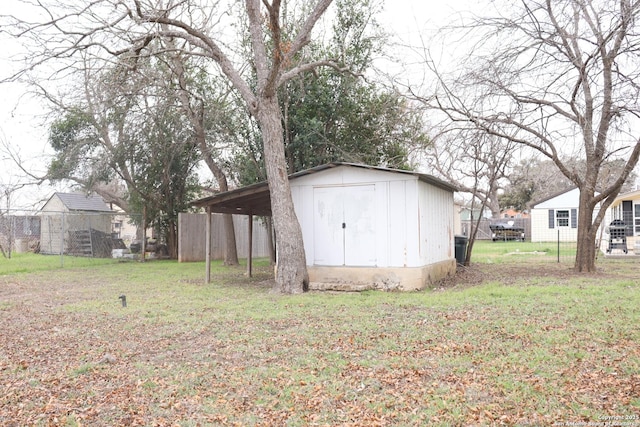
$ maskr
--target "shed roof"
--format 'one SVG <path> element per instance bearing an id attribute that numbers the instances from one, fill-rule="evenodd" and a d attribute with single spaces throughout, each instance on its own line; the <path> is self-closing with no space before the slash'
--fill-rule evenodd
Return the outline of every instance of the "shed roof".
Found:
<path id="1" fill-rule="evenodd" d="M 197 207 L 210 207 L 212 212 L 220 213 L 247 214 L 262 216 L 271 216 L 270 194 L 267 181 L 258 183 L 237 189 L 213 195 L 193 201 L 192 204 Z M 344 162 L 332 162 L 289 175 L 289 181 L 297 178 L 341 166 L 360 168 L 415 176 L 422 181 L 451 192 L 457 191 L 457 187 L 451 184 L 427 174 L 410 171 Z"/>
<path id="2" fill-rule="evenodd" d="M 56 196 L 60 199 L 67 209 L 71 211 L 88 211 L 107 212 L 111 212 L 111 210 L 100 196 L 93 194 L 88 195 L 81 193 L 55 193 L 52 197 Z"/>

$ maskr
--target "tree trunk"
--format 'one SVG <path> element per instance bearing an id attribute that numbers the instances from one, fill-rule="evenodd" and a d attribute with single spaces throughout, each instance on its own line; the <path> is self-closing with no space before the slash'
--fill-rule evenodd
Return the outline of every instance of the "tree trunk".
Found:
<path id="1" fill-rule="evenodd" d="M 236 240 L 235 232 L 232 214 L 223 214 L 223 220 L 225 239 L 225 254 L 224 265 L 231 266 L 239 264 L 238 260 Z"/>
<path id="2" fill-rule="evenodd" d="M 196 139 L 204 161 L 214 176 L 218 184 L 220 192 L 225 192 L 229 190 L 228 183 L 225 173 L 213 157 L 212 152 L 207 142 L 205 123 L 205 102 L 202 98 L 199 107 L 194 107 L 190 101 L 190 96 L 193 96 L 188 89 L 188 80 L 185 75 L 185 69 L 183 59 L 178 55 L 172 56 L 174 69 L 180 85 L 178 94 L 183 110 L 194 126 Z M 225 239 L 225 246 L 224 265 L 239 265 L 237 250 L 235 231 L 231 214 L 223 214 L 223 220 Z M 172 40 L 167 43 L 175 50 L 175 42 Z"/>
<path id="3" fill-rule="evenodd" d="M 477 235 L 478 230 L 483 218 L 483 213 L 487 204 L 487 200 L 488 199 L 484 198 L 480 205 L 480 214 L 476 220 L 473 216 L 473 212 L 476 205 L 472 202 L 471 207 L 471 213 L 470 220 L 471 232 L 469 233 L 465 255 L 464 266 L 471 266 L 471 259 L 473 248 Z M 477 187 L 474 187 L 474 194 L 478 193 L 477 192 Z"/>
<path id="4" fill-rule="evenodd" d="M 205 162 L 214 176 L 221 192 L 225 192 L 229 190 L 226 176 L 220 167 L 214 160 L 206 143 L 204 128 L 200 125 L 198 133 L 197 131 L 199 144 Z M 223 220 L 225 239 L 225 252 L 224 265 L 231 266 L 239 264 L 237 250 L 237 245 L 235 231 L 233 224 L 232 214 L 223 214 Z"/>
<path id="5" fill-rule="evenodd" d="M 202 154 L 205 162 L 214 176 L 218 184 L 220 192 L 224 192 L 228 191 L 228 182 L 225 174 L 213 158 L 206 142 L 204 128 L 199 125 L 197 135 Z M 230 266 L 239 264 L 237 252 L 237 245 L 235 231 L 233 224 L 232 214 L 223 214 L 223 220 L 225 239 L 225 252 L 224 265 Z"/>
<path id="6" fill-rule="evenodd" d="M 167 243 L 167 249 L 168 255 L 170 259 L 178 259 L 178 249 L 177 224 L 173 221 L 168 224 L 167 231 L 167 237 L 166 235 Z"/>
<path id="7" fill-rule="evenodd" d="M 580 200 L 580 208 L 578 212 L 578 220 L 577 249 L 574 268 L 578 272 L 590 273 L 596 271 L 595 262 L 596 249 L 595 245 L 597 232 L 599 224 L 593 225 L 593 217 L 594 205 L 587 200 L 583 200 L 583 197 L 589 197 L 587 191 L 581 191 Z"/>
<path id="8" fill-rule="evenodd" d="M 277 269 L 275 290 L 284 293 L 293 294 L 308 291 L 308 275 L 301 228 L 294 209 L 287 172 L 283 139 L 283 132 L 277 95 L 261 98 L 257 113 L 257 117 L 263 137 L 265 164 L 271 199 L 272 218 L 276 236 Z"/>
<path id="9" fill-rule="evenodd" d="M 497 179 L 492 179 L 491 187 L 491 191 L 487 195 L 485 200 L 487 205 L 491 211 L 493 219 L 499 219 L 501 214 L 498 195 L 498 190 L 496 184 Z"/>
<path id="10" fill-rule="evenodd" d="M 271 217 L 265 217 L 265 223 L 267 231 L 267 237 L 269 249 L 269 253 L 270 265 L 274 266 L 276 263 L 275 242 L 274 241 L 272 219 Z"/>

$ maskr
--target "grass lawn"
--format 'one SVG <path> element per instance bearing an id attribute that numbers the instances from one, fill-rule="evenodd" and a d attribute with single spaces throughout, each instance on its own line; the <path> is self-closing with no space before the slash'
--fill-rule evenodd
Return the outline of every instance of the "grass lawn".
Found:
<path id="1" fill-rule="evenodd" d="M 576 253 L 576 242 L 557 242 L 539 242 L 499 241 L 493 242 L 489 240 L 482 240 L 475 243 L 472 254 L 472 262 L 487 263 L 514 263 L 532 262 L 536 263 L 543 262 L 556 262 L 573 263 Z"/>
<path id="2" fill-rule="evenodd" d="M 640 424 L 640 287 L 637 261 L 599 260 L 600 273 L 576 276 L 567 263 L 525 260 L 480 246 L 479 255 L 493 259 L 490 263 L 478 263 L 432 289 L 408 293 L 365 292 L 361 293 L 313 292 L 292 297 L 270 293 L 272 270 L 264 263 L 251 280 L 244 275 L 245 268 L 213 267 L 213 284 L 203 285 L 204 265 L 164 261 L 119 263 L 0 274 L 0 426 L 92 426 L 281 426 L 548 425 L 577 422 Z M 127 307 L 122 307 L 119 295 L 126 294 Z M 489 243 L 500 252 L 504 243 Z"/>
<path id="3" fill-rule="evenodd" d="M 57 255 L 38 255 L 31 253 L 19 253 L 13 252 L 10 259 L 0 257 L 0 276 L 9 274 L 56 270 L 56 269 L 67 268 L 88 267 L 100 265 L 118 263 L 119 261 L 115 259 L 65 256 L 61 257 Z"/>

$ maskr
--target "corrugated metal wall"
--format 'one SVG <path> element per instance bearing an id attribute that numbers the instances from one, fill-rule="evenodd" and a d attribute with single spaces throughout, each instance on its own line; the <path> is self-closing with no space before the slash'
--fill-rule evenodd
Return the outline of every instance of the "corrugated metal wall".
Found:
<path id="1" fill-rule="evenodd" d="M 453 193 L 426 183 L 420 182 L 418 187 L 419 199 L 420 237 L 420 245 L 419 250 L 422 265 L 428 265 L 433 264 L 451 259 L 455 256 L 454 251 L 454 228 L 453 224 L 454 214 L 454 208 Z"/>

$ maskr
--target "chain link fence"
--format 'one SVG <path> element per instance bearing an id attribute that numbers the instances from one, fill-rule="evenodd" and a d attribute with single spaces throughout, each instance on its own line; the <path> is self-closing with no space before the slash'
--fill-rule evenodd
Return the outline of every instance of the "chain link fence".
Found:
<path id="1" fill-rule="evenodd" d="M 489 253 L 493 247 L 495 252 L 508 257 L 516 256 L 520 259 L 531 259 L 559 263 L 574 263 L 577 245 L 577 228 L 572 226 L 570 219 L 567 223 L 561 222 L 559 227 L 556 222 L 552 228 L 548 222 L 537 221 L 533 218 L 508 218 L 494 219 L 482 218 L 477 226 L 476 241 L 483 241 L 491 247 L 484 250 Z M 463 235 L 470 236 L 476 226 L 476 221 L 463 221 L 461 223 L 461 230 Z"/>
<path id="2" fill-rule="evenodd" d="M 9 257 L 12 253 L 21 253 L 30 252 L 38 254 L 96 258 L 105 258 L 134 257 L 136 252 L 140 251 L 140 244 L 143 234 L 140 225 L 141 217 L 137 215 L 130 215 L 120 212 L 96 212 L 86 211 L 82 212 L 20 211 L 1 211 L 0 216 L 0 249 L 5 257 Z"/>

